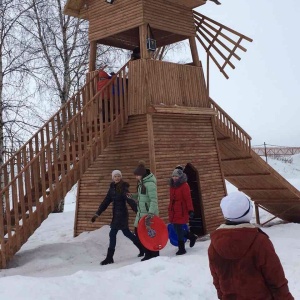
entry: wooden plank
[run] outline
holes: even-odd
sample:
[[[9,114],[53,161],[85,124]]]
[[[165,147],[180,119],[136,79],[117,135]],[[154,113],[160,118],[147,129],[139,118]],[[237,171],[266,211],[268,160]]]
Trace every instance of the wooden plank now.
[[[285,187],[280,187],[278,188],[239,188],[240,191],[273,191],[271,192],[276,191],[289,190]]]
[[[221,159],[222,163],[225,162],[230,162],[230,163],[234,161],[243,161],[248,160],[246,161],[254,159],[250,156],[245,156],[247,157],[237,157],[233,158]]]
[[[224,174],[226,178],[227,180],[227,178],[242,177],[246,177],[250,176],[248,177],[257,176],[259,177],[264,176],[269,176],[272,174],[265,172],[267,173],[256,173],[240,174]]]
[[[6,186],[8,186],[9,182],[8,167],[11,167],[6,164],[7,165],[3,166],[3,178],[4,186],[7,187],[5,190],[2,197],[6,198],[5,199],[5,204],[6,210],[5,214],[7,225],[8,243],[9,245],[12,237],[11,218],[13,217],[11,211],[12,206],[13,208],[13,202],[11,206],[10,199],[10,192],[9,194],[10,189]],[[8,253],[5,254],[8,255]]]
[[[147,49],[147,43],[148,31],[147,24],[143,24],[139,26],[139,31],[140,49],[140,54],[142,59],[148,59],[150,58],[150,54],[148,50]]]
[[[213,109],[209,108],[189,107],[182,106],[178,106],[174,107],[175,106],[157,105],[153,105],[149,107],[148,108],[148,112],[151,113],[157,113],[172,114],[176,114],[195,115],[209,115],[213,116],[217,114]]]
[[[53,181],[54,174],[53,173],[53,157],[51,152],[53,152],[56,150],[53,148],[51,148],[50,137],[50,126],[51,125],[47,124],[46,129],[46,144],[50,145],[48,146],[46,150],[46,154],[47,178],[48,183],[47,185],[49,189],[49,199],[50,203],[48,204],[51,206],[51,210],[53,211],[55,207],[54,200]]]
[[[17,189],[17,184],[16,180],[13,180],[11,184],[11,194],[13,207],[14,211],[15,225],[15,231],[17,242],[16,242],[18,247],[22,246],[21,245],[21,238],[19,220],[18,198]],[[11,177],[12,178],[16,177],[15,176],[14,166],[14,162],[12,159],[10,162],[11,171],[10,169]]]
[[[156,173],[156,166],[155,151],[154,136],[153,127],[152,116],[148,114],[147,115],[147,125],[149,149],[149,156],[150,164],[150,168],[155,175]]]
[[[200,62],[198,52],[196,43],[195,38],[196,37],[190,37],[189,40],[189,42],[191,50],[193,62],[194,65],[199,67],[200,66]]]
[[[61,185],[59,184],[60,178],[59,180],[60,173],[58,169],[58,148],[59,146],[57,142],[57,139],[53,139],[53,145],[52,143],[53,153],[53,162],[55,179],[54,184],[55,184],[56,196],[55,203],[52,204],[56,205],[57,201],[59,201],[61,200],[63,196],[62,197]],[[51,121],[52,135],[54,136],[57,134],[54,120]]]
[[[22,173],[22,164],[24,167],[24,162],[21,157],[22,156],[22,152],[18,152],[17,156],[17,160],[18,180],[18,193],[19,199],[18,199],[21,206],[21,211],[22,225],[24,228],[24,237],[23,237],[26,241],[29,234],[29,230],[26,218],[26,212],[24,194],[24,180],[23,182],[24,175]]]
[[[42,201],[44,205],[44,220],[48,215],[48,207],[52,206],[51,205],[49,201],[49,199],[46,192],[47,186],[46,188],[47,185],[45,181],[46,179],[46,156],[44,146],[45,148],[44,134],[41,134],[41,148],[42,148],[40,156],[41,166],[40,165],[41,183],[42,189],[41,191]]]
[[[95,41],[91,41],[90,44],[90,51],[89,68],[89,72],[95,71],[96,67],[96,62],[97,46],[97,42]]]

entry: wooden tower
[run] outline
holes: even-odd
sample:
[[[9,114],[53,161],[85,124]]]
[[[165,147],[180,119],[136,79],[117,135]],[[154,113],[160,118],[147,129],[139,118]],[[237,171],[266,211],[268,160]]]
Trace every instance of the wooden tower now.
[[[221,166],[221,161],[214,121],[216,111],[211,105],[203,71],[196,46],[197,31],[200,35],[202,23],[209,22],[202,15],[194,13],[193,8],[205,4],[203,0],[131,0],[101,1],[97,0],[81,1],[71,0],[66,3],[65,14],[87,19],[89,23],[90,57],[90,72],[95,71],[97,45],[102,44],[132,50],[139,46],[141,59],[128,62],[128,122],[116,137],[83,176],[78,187],[78,198],[76,214],[75,235],[88,230],[92,230],[109,223],[111,216],[111,209],[103,214],[97,223],[91,224],[90,219],[105,195],[110,181],[110,174],[113,169],[121,169],[125,177],[131,184],[133,190],[137,186],[132,172],[140,158],[146,161],[150,169],[157,176],[160,214],[167,222],[169,197],[167,182],[175,166],[179,164],[186,166],[195,208],[195,232],[202,235],[214,230],[223,220],[219,206],[220,199],[227,193]],[[192,64],[186,65],[164,62],[156,59],[167,45],[187,39],[189,40],[192,59]],[[155,40],[158,51],[149,50],[149,39]],[[210,33],[209,41],[217,39],[219,34],[223,35],[220,29],[214,34]],[[235,51],[234,47],[228,54],[228,62]],[[232,42],[236,48],[239,42]],[[215,47],[213,43],[209,47]]]
[[[7,263],[49,215],[57,204],[78,181],[78,188],[74,234],[96,229],[111,222],[111,210],[107,210],[93,225],[90,220],[106,193],[111,179],[111,170],[122,169],[123,176],[131,185],[131,191],[135,190],[136,182],[132,173],[140,159],[144,160],[157,178],[160,215],[167,221],[168,191],[168,180],[175,166],[182,165],[188,175],[195,211],[195,218],[192,224],[193,230],[200,235],[212,232],[223,220],[219,206],[220,200],[226,193],[225,179],[249,196],[255,203],[257,220],[259,224],[258,207],[262,208],[285,221],[300,222],[300,192],[274,170],[251,149],[251,137],[224,111],[209,96],[209,67],[205,78],[196,47],[196,40],[205,48],[208,67],[210,59],[215,63],[224,76],[228,78],[226,68],[234,68],[233,61],[240,60],[239,52],[247,50],[240,44],[251,39],[193,10],[207,1],[201,0],[68,0],[65,9],[65,14],[89,20],[90,61],[86,84],[77,92],[8,160],[0,168],[0,174],[3,187],[1,191],[3,205],[0,210],[0,268],[6,267]],[[95,70],[97,45],[104,44],[131,50],[140,47],[141,58],[127,62],[117,73],[98,90],[99,71]],[[193,62],[185,65],[161,61],[164,49],[168,44],[189,39]],[[131,225],[135,215],[131,214]]]
[[[205,0],[126,0],[104,1],[93,0],[85,1],[69,0],[65,7],[65,14],[89,20],[90,60],[90,74],[94,76],[97,44],[103,44],[130,50],[140,47],[141,59],[128,62],[126,78],[126,102],[128,122],[83,176],[78,187],[78,196],[74,234],[78,235],[83,231],[95,229],[110,222],[111,210],[104,213],[96,224],[90,224],[89,219],[105,195],[110,179],[111,170],[119,168],[123,171],[125,179],[135,188],[135,183],[132,173],[139,159],[145,160],[158,180],[158,189],[160,214],[167,222],[168,190],[167,181],[174,167],[179,164],[185,166],[188,174],[195,210],[195,232],[201,235],[211,232],[223,221],[219,206],[220,200],[226,193],[225,178],[253,198],[257,198],[256,207],[266,207],[270,203],[260,204],[274,195],[274,187],[268,183],[261,186],[261,177],[267,175],[273,177],[273,172],[251,152],[251,137],[230,118],[209,96],[209,61],[212,60],[227,79],[226,67],[235,68],[233,61],[241,59],[237,52],[247,51],[241,44],[245,41],[251,42],[251,39],[193,10],[194,8],[206,4]],[[192,58],[192,63],[186,65],[164,62],[160,60],[165,47],[172,43],[188,39]],[[206,80],[198,55],[196,40],[206,50],[207,58]],[[280,191],[284,191],[281,196],[299,200],[299,193],[285,194],[288,183],[282,179]],[[157,49],[151,52],[147,43],[151,39],[155,40]]]

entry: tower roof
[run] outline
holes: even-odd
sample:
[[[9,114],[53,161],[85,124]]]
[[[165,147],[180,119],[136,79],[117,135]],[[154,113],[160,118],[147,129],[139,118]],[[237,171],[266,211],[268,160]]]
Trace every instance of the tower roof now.
[[[73,16],[78,18],[87,19],[88,19],[87,10],[87,5],[88,1],[86,0],[67,0],[67,2],[64,8],[64,13],[67,15]],[[205,4],[207,0],[166,0],[169,2],[181,5],[188,7],[192,9]],[[114,0],[117,1],[123,1],[121,0]],[[146,1],[148,0],[143,0]]]

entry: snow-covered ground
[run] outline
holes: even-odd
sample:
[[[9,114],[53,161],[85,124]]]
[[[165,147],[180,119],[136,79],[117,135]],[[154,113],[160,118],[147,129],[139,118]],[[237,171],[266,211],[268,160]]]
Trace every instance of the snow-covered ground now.
[[[161,252],[160,257],[141,263],[137,257],[138,251],[133,244],[119,232],[114,264],[100,267],[99,262],[104,259],[108,245],[108,239],[109,227],[107,226],[90,233],[86,232],[73,239],[73,230],[76,188],[67,195],[67,202],[64,214],[52,214],[48,218],[16,255],[7,269],[0,271],[0,300],[28,300],[37,299],[66,300],[105,299],[110,300],[125,299],[162,300],[166,299],[213,300],[217,298],[209,270],[207,256],[207,249],[210,242],[207,237],[197,242],[193,248],[187,247],[187,255],[175,257],[176,248],[168,244]],[[298,237],[300,229],[300,224],[285,224],[281,222],[275,221],[272,226],[263,229],[270,237],[281,260],[288,280],[290,289],[295,299],[300,299],[300,241]],[[297,188],[300,189],[300,155],[294,155],[292,164],[288,164],[275,160],[269,160],[270,165],[275,169]],[[261,212],[262,220],[269,218],[267,213]],[[228,183],[228,192],[235,191],[234,187]]]

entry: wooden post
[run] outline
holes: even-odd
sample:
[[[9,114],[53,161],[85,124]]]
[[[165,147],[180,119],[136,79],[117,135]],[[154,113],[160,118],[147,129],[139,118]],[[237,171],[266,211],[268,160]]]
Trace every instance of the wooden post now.
[[[210,79],[209,76],[209,64],[210,60],[208,52],[207,53],[207,79],[206,77],[207,81],[207,92],[209,97],[209,82],[210,84],[209,79]]]
[[[97,46],[97,42],[95,41],[91,41],[90,44],[90,53],[89,68],[89,72],[95,71],[96,67],[96,60]]]
[[[255,208],[255,214],[256,218],[256,222],[259,226],[261,223],[260,222],[259,209],[258,205],[255,203],[254,202]]]
[[[142,59],[146,59],[150,58],[150,54],[148,50],[147,49],[147,37],[148,33],[147,24],[142,24],[144,25],[139,26],[139,31],[140,49],[140,54]]]
[[[147,115],[147,124],[148,134],[149,148],[149,152],[150,168],[153,174],[156,174],[156,167],[155,152],[154,137],[153,128],[153,124],[152,115],[148,114]]]
[[[193,62],[195,66],[200,66],[200,62],[199,58],[196,44],[195,37],[190,37],[189,40],[191,51]]]
[[[267,157],[267,153],[266,144],[264,141],[264,150],[265,154],[266,162],[268,162]]]

